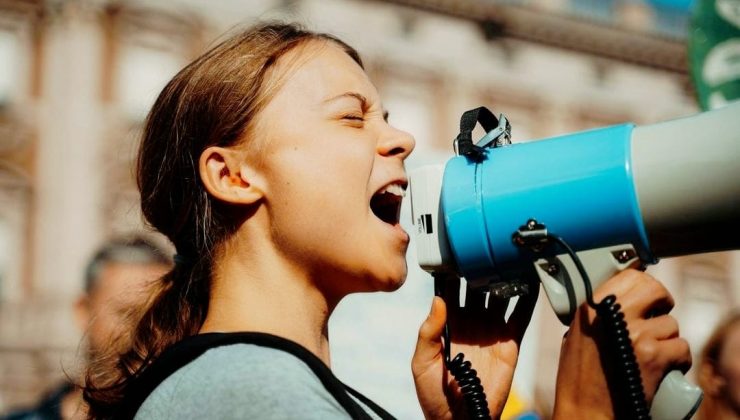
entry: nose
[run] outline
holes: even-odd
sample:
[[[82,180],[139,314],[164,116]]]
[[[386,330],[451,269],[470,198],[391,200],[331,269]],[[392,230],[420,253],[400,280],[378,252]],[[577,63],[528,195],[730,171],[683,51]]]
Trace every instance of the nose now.
[[[415,147],[415,139],[411,134],[388,125],[378,143],[378,153],[383,156],[394,157],[400,157],[402,161],[408,157]]]

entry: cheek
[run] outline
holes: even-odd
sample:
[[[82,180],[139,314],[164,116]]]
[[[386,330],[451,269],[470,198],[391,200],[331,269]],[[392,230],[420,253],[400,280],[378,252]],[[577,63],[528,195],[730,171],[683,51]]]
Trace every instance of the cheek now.
[[[726,398],[730,399],[737,404],[740,404],[740,354],[735,354],[734,352],[726,353],[727,350],[725,349],[720,365],[720,372],[724,382],[724,385],[722,391]]]
[[[305,213],[312,209],[332,213],[349,206],[366,204],[368,183],[372,169],[374,157],[373,150],[366,146],[337,143],[315,142],[314,144],[294,146],[289,150],[277,156],[270,169],[270,177],[273,183],[272,199],[283,207],[294,209],[293,215]]]
[[[350,159],[345,155],[327,150],[322,156],[302,156],[283,160],[280,165],[275,165],[276,173],[272,176],[269,194],[273,231],[287,240],[298,241],[307,241],[327,245],[353,233],[357,227],[357,223],[367,220],[362,217],[369,209],[367,191],[372,161],[366,158],[364,162],[359,159]]]
[[[729,386],[733,389],[733,394],[740,398],[740,370],[740,328],[735,327],[727,335],[724,345],[721,351],[720,366]]]
[[[105,306],[99,305],[97,310],[92,313],[93,317],[89,327],[88,336],[91,345],[95,347],[108,346],[117,335],[127,327],[127,320],[121,310],[116,309],[120,303],[111,301],[105,301]]]
[[[740,358],[734,355],[734,360],[730,361],[726,369],[727,379],[731,387],[736,391],[733,392],[740,392]]]
[[[96,316],[90,326],[88,333],[88,339],[92,348],[97,349],[105,348],[107,345],[111,335],[111,331],[114,327],[115,323],[104,313]]]
[[[268,197],[273,239],[283,252],[305,262],[308,266],[336,270],[338,274],[366,278],[369,282],[378,281],[382,284],[372,289],[392,290],[400,286],[407,273],[402,251],[390,249],[385,238],[386,232],[379,233],[378,223],[369,208],[369,188],[379,175],[374,173],[376,162],[375,142],[371,139],[359,138],[333,138],[331,142],[318,140],[308,143],[295,144],[277,151],[268,158],[270,187]]]

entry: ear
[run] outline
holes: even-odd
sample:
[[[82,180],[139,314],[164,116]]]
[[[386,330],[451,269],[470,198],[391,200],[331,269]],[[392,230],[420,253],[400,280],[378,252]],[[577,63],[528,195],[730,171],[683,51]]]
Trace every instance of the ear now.
[[[199,171],[201,179],[207,191],[216,198],[227,203],[248,205],[256,203],[264,196],[263,191],[259,186],[257,180],[257,174],[253,172],[244,159],[244,153],[234,149],[214,146],[208,148],[201,154],[199,164]]]
[[[86,331],[89,325],[91,318],[89,303],[90,296],[86,293],[78,297],[74,304],[74,314],[75,322],[77,326],[80,331]]]

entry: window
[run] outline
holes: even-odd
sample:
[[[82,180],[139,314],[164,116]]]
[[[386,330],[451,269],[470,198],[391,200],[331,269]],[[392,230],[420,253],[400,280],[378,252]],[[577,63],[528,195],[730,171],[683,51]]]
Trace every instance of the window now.
[[[200,51],[203,28],[198,19],[186,14],[179,14],[165,10],[117,6],[110,6],[101,21],[105,39],[103,86],[104,100],[110,102],[120,111],[116,118],[122,119],[126,129],[130,129],[130,124],[137,125],[141,123],[166,83]]]
[[[0,215],[0,290],[2,290],[7,280],[6,279],[9,268],[10,261],[9,257],[11,249],[10,244],[10,234],[7,220]]]
[[[119,101],[124,117],[135,122],[143,120],[160,92],[171,78],[186,64],[184,57],[178,55],[173,52],[145,45],[129,44],[122,47],[116,70],[118,76],[116,80],[116,95]]]
[[[17,84],[18,74],[18,66],[20,59],[20,52],[18,46],[18,40],[16,34],[9,30],[0,27],[0,109],[5,108],[12,101],[13,97],[16,93],[14,88]]]
[[[103,197],[106,215],[104,229],[107,233],[124,232],[143,228],[142,219],[138,211],[138,194],[132,170],[145,118],[159,94],[172,77],[196,55],[202,52],[204,29],[197,17],[165,8],[147,8],[130,5],[110,5],[101,19],[101,26],[104,36],[102,101],[111,111],[107,115],[104,151],[108,168],[105,182],[109,185],[116,185]]]
[[[21,175],[4,169],[0,166],[0,301],[15,301],[23,298],[25,288],[23,286],[24,282],[23,275],[25,260],[23,252],[26,248],[26,233],[29,190]]]

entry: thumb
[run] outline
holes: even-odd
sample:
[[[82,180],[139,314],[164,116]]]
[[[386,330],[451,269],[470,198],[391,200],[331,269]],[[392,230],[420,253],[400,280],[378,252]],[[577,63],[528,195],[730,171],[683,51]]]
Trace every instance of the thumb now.
[[[446,305],[442,298],[435,296],[432,301],[431,310],[428,316],[422,324],[420,328],[416,348],[413,359],[415,367],[419,364],[425,365],[430,362],[434,361],[442,352],[442,341],[441,337],[446,321]]]

